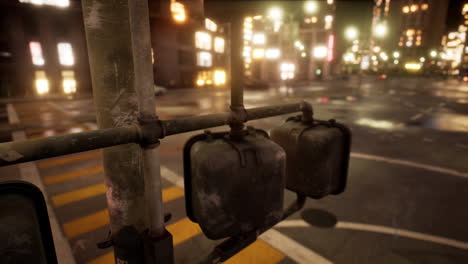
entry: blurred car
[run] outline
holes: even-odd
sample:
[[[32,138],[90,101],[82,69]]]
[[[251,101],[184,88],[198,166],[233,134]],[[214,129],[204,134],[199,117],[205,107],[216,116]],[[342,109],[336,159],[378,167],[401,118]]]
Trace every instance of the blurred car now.
[[[377,75],[376,79],[379,80],[386,80],[387,79],[387,75],[385,74],[379,74],[381,75]]]
[[[249,79],[244,82],[244,84],[246,88],[255,89],[268,89],[270,86],[268,82],[262,80],[256,79]]]
[[[154,94],[155,96],[159,96],[163,95],[167,93],[167,88],[166,88],[162,86],[154,85]]]

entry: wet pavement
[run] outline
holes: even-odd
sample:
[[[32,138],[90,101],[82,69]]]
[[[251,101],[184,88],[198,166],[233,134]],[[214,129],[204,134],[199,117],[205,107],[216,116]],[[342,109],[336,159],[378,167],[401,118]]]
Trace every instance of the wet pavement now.
[[[335,119],[350,126],[354,135],[347,191],[341,195],[328,197],[320,200],[308,200],[305,211],[296,214],[275,228],[275,233],[268,234],[228,263],[461,263],[468,263],[468,210],[465,210],[468,197],[468,85],[454,81],[434,80],[415,78],[378,81],[368,78],[361,80],[319,82],[299,87],[282,87],[266,90],[248,90],[245,94],[245,104],[247,108],[280,103],[289,103],[307,100],[313,104],[316,119]],[[82,153],[36,162],[64,233],[68,238],[78,263],[112,263],[111,249],[100,250],[94,245],[106,238],[108,228],[100,151]],[[216,244],[203,236],[198,226],[189,222],[185,216],[183,193],[173,179],[183,175],[181,150],[187,139],[198,132],[168,137],[162,140],[161,153],[164,180],[165,210],[174,215],[168,225],[175,238],[176,263],[195,263]],[[34,138],[96,129],[92,99],[13,103],[28,138]],[[223,89],[193,89],[170,91],[165,95],[156,98],[157,112],[161,119],[167,119],[227,111],[229,103],[229,92]],[[256,127],[268,130],[284,121],[286,116],[250,122]],[[287,191],[285,200],[290,201],[295,196]],[[277,242],[272,237],[279,237],[278,233],[285,236]]]

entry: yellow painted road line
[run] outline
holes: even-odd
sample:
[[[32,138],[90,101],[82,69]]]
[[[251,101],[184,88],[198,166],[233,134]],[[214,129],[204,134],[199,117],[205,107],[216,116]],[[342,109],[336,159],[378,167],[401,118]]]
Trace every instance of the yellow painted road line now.
[[[94,167],[85,169],[77,170],[66,173],[50,176],[45,176],[44,179],[45,184],[53,184],[78,178],[85,176],[88,176],[94,174],[99,173],[103,171],[103,167],[101,166],[102,165]]]
[[[109,252],[109,253],[103,255],[92,260],[88,262],[85,263],[87,264],[114,264],[114,254],[113,252]]]
[[[87,152],[75,155],[69,156],[65,156],[58,158],[50,159],[43,161],[37,163],[39,168],[43,168],[42,169],[61,165],[74,162],[91,159],[101,157],[101,152],[99,151],[94,151],[90,152]]]
[[[75,127],[84,127],[84,123],[79,122],[79,123],[66,124],[62,125],[51,126],[43,127],[39,127],[27,129],[25,130],[26,134],[30,134],[43,133],[47,130],[60,130],[67,129]]]
[[[201,230],[198,225],[192,222],[187,218],[181,220],[166,227],[169,232],[173,235],[173,245],[175,246],[201,233]],[[114,253],[110,252],[92,260],[85,264],[114,264]],[[259,262],[259,264],[268,263],[266,262]],[[275,263],[277,262],[267,262],[269,263]],[[254,261],[250,263],[255,263]]]
[[[63,224],[64,231],[68,238],[72,238],[87,232],[89,232],[109,224],[109,217],[106,209],[71,221]],[[195,235],[201,232],[197,224],[193,224],[187,217],[188,224],[184,219],[169,226],[167,228],[172,228],[175,232],[179,232],[178,236],[179,243],[186,240]],[[167,202],[183,196],[183,191],[177,190],[174,188],[181,189],[177,187],[171,187],[163,190],[162,194],[163,196],[163,202]],[[65,201],[76,200],[81,197],[79,193],[70,192],[74,194],[67,193],[68,196],[64,196],[58,201]],[[93,185],[97,190],[99,187]],[[181,235],[180,233],[179,229],[183,231]],[[174,242],[175,244],[175,237]]]
[[[286,256],[280,252],[261,240],[257,240],[249,246],[225,262],[223,264],[272,264],[280,262]]]
[[[105,210],[99,211],[93,214],[88,215],[84,217],[73,220],[69,222],[63,224],[63,228],[65,235],[69,238],[73,238],[80,235],[94,230],[105,226],[109,224],[109,218],[107,209]]]
[[[181,243],[201,233],[201,230],[198,224],[192,222],[187,218],[185,218],[181,220],[168,226],[167,225],[167,229],[173,236],[173,244],[176,245]]]
[[[68,130],[69,131],[55,132],[51,135],[49,136],[55,136],[71,134],[73,133],[72,131]],[[43,134],[39,134],[39,135],[28,136],[28,139],[34,139],[39,138],[50,137],[48,136]],[[83,132],[90,131],[90,129],[86,128],[81,128],[79,132]]]
[[[106,192],[105,184],[101,183],[103,184],[98,184],[90,186],[73,191],[60,194],[56,195],[52,197],[53,204],[58,207],[74,202],[93,197],[102,194]],[[175,186],[164,189],[162,192],[163,202],[168,202],[184,196],[184,191]]]
[[[52,199],[53,203],[55,207],[59,207],[67,204],[81,200],[103,194],[106,192],[105,184],[98,184],[79,189],[74,191],[68,192],[53,196]]]

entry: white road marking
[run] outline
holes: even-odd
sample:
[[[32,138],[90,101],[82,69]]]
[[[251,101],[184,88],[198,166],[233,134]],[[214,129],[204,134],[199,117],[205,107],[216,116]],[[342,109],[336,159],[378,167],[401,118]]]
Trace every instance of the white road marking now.
[[[65,237],[61,229],[57,219],[55,213],[48,200],[48,196],[44,187],[44,185],[38,171],[36,164],[33,162],[28,162],[17,165],[19,169],[21,180],[30,182],[38,187],[42,191],[46,201],[50,224],[53,236],[54,244],[58,261],[58,263],[72,264],[76,263],[71,250],[69,242]],[[17,114],[12,104],[8,104],[7,108],[9,123],[12,124],[19,124],[20,122]],[[22,131],[15,131],[11,134],[14,141],[19,141],[26,140],[26,136],[25,132],[21,130]]]
[[[352,152],[351,155],[352,158],[364,159],[368,160],[384,162],[388,163],[393,164],[411,167],[441,173],[459,177],[468,178],[468,173],[446,168],[429,165],[410,161],[391,158],[373,155],[361,153]]]
[[[292,259],[296,262],[302,264],[311,264],[309,263],[318,264],[332,264],[332,262],[307,248],[302,245],[294,240],[274,229],[270,229],[258,237],[287,256]]]
[[[369,224],[357,223],[351,222],[339,221],[334,228],[339,229],[344,229],[362,231],[371,232],[390,235],[399,237],[403,237],[418,240],[429,242],[466,250],[468,250],[468,243],[466,242],[456,240],[438,236],[416,232],[411,231],[403,229]],[[276,225],[276,227],[284,228],[299,227],[311,227],[308,223],[303,220],[286,220]]]
[[[261,239],[287,256],[299,263],[303,263],[324,264],[331,264],[333,263],[313,251],[303,246],[297,242],[288,237],[281,233],[271,228],[270,230],[261,235],[260,238]],[[165,179],[177,186],[184,189],[184,181],[182,177],[165,166],[161,166],[161,176]]]
[[[54,102],[47,102],[47,104],[48,104],[53,108],[58,111],[68,116],[72,117],[78,115],[78,113],[72,113],[72,112],[65,109],[58,104]]]

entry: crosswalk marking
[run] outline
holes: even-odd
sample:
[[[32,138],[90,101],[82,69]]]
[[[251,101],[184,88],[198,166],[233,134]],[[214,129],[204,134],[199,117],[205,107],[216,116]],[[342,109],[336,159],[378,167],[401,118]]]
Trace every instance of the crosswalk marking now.
[[[92,197],[102,194],[106,192],[105,184],[101,183],[103,184],[98,184],[83,188],[77,190],[56,195],[52,197],[52,200],[55,207],[59,207],[67,204],[81,200]]]
[[[70,203],[89,198],[102,194],[106,192],[105,184],[101,183],[103,184],[98,184],[90,186],[73,191],[60,194],[53,196],[52,200],[56,208]],[[176,186],[174,186],[162,190],[163,202],[168,202],[184,196],[184,191]]]
[[[73,238],[80,235],[85,233],[105,226],[109,224],[109,218],[107,209],[100,211],[93,214],[88,215],[84,217],[73,220],[69,222],[63,224],[63,228],[65,235],[69,238]]]
[[[97,151],[86,152],[74,155],[59,157],[61,158],[55,158],[39,162],[38,163],[38,167],[42,169],[61,165],[69,163],[96,158],[101,157],[101,153],[99,150]]]
[[[277,263],[283,259],[286,256],[266,243],[261,240],[257,240],[249,246],[225,262],[223,264],[272,264]]]
[[[92,231],[109,224],[109,218],[107,209],[105,209],[95,213],[79,218],[63,224],[63,228],[65,233],[67,237],[72,238],[88,232]],[[185,194],[177,187],[171,187],[163,190],[162,193],[163,198],[163,202],[168,202],[183,196]],[[191,238],[186,236],[194,233],[196,230],[190,225],[188,223],[182,222],[178,224],[180,221],[175,224],[184,230],[189,233],[179,235],[182,241],[189,238]],[[70,200],[74,198],[63,198],[63,200]]]
[[[114,253],[112,252],[108,252],[110,253],[105,254],[90,261],[86,262],[86,264],[114,264]]]
[[[94,167],[80,170],[77,170],[62,174],[49,176],[45,176],[44,179],[45,184],[53,184],[58,183],[69,180],[74,179],[85,176],[88,176],[94,174],[99,173],[103,171],[103,167],[101,166],[102,165]]]
[[[198,224],[192,222],[187,218],[185,218],[181,220],[168,226],[167,225],[167,229],[173,236],[173,244],[176,245],[181,243],[195,236],[200,233],[201,233],[201,230]]]

